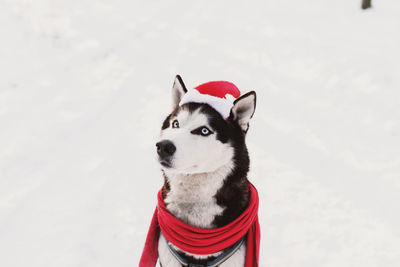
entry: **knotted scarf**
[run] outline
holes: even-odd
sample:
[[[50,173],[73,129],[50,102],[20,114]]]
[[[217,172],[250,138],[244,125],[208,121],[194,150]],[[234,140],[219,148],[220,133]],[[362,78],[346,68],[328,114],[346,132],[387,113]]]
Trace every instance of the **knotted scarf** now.
[[[245,263],[245,267],[259,267],[259,262],[260,228],[258,220],[258,208],[259,200],[256,188],[249,182],[250,199],[248,207],[239,217],[227,225],[219,228],[209,229],[197,228],[184,223],[175,217],[169,212],[164,203],[162,197],[162,188],[158,193],[158,204],[153,215],[150,227],[147,236],[143,252],[140,260],[139,267],[154,267],[158,258],[158,243],[160,230],[167,240],[182,250],[193,254],[204,255],[212,254],[227,248],[234,244],[247,234],[247,243]]]

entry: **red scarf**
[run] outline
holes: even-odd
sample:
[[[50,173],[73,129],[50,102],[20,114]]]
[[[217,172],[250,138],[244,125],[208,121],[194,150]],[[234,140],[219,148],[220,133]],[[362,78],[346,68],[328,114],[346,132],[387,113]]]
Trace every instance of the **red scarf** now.
[[[207,229],[197,228],[184,223],[172,215],[167,209],[162,198],[162,188],[158,193],[158,204],[153,216],[140,261],[139,267],[154,267],[158,258],[158,243],[160,230],[168,241],[179,248],[189,253],[203,255],[212,254],[227,248],[234,244],[247,234],[247,246],[245,263],[245,267],[259,267],[259,262],[260,228],[258,220],[258,204],[259,200],[257,191],[253,185],[249,183],[250,198],[249,205],[245,211],[236,219],[227,225],[219,228],[211,229]]]

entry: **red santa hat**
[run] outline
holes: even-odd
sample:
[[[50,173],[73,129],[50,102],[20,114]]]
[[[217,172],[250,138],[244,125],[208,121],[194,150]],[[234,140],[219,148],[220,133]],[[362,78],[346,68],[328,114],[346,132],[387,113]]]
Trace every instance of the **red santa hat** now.
[[[221,114],[221,115],[225,120],[229,117],[231,109],[233,105],[234,100],[240,97],[241,93],[239,89],[232,83],[225,81],[212,81],[200,85],[191,90],[188,90],[186,94],[182,98],[179,105],[182,105],[191,102],[208,104]]]

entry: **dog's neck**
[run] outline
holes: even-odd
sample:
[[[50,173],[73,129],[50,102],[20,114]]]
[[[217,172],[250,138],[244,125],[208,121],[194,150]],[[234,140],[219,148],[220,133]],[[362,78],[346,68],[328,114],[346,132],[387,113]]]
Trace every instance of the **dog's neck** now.
[[[166,174],[166,179],[168,183],[169,191],[165,196],[164,201],[169,211],[176,217],[186,223],[199,228],[214,228],[213,222],[216,216],[222,214],[224,208],[217,204],[216,195],[219,189],[223,187],[224,181],[228,175],[232,172],[232,166],[225,165],[210,173],[188,174]]]
[[[242,205],[247,206],[247,186],[240,188],[244,190],[238,190],[238,183],[232,180],[240,180],[239,184],[244,184],[243,181],[248,182],[246,177],[237,178],[237,173],[233,168],[232,164],[222,166],[213,172],[196,174],[168,174],[164,173],[165,179],[165,183],[163,195],[166,206],[171,213],[182,221],[195,227],[204,228],[212,228],[219,227],[228,222],[226,218],[235,217],[243,210],[243,207],[236,207],[236,211],[233,213],[227,202],[235,205],[238,199],[241,200]],[[226,198],[226,191],[232,192],[227,200]],[[225,213],[231,213],[227,216]]]

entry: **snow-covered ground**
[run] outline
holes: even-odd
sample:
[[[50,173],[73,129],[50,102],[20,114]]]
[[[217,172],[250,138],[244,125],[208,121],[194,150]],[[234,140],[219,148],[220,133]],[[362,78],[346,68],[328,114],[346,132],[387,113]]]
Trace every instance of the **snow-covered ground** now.
[[[374,8],[363,12],[358,0],[254,1],[108,1],[2,0],[0,7],[0,267],[136,266],[155,204],[155,194],[163,183],[155,157],[155,143],[162,120],[169,110],[170,91],[174,75],[180,73],[190,87],[209,80],[230,80],[244,91],[257,90],[258,104],[247,139],[252,161],[251,180],[258,187],[261,199],[260,216],[262,231],[261,266],[280,267],[351,267],[400,266],[400,31],[400,2],[395,0],[373,1]]]

